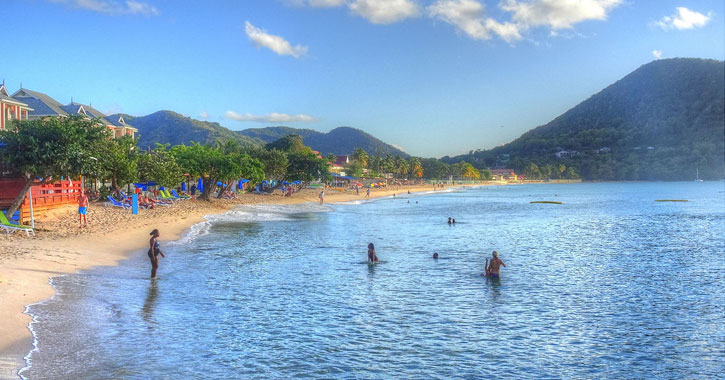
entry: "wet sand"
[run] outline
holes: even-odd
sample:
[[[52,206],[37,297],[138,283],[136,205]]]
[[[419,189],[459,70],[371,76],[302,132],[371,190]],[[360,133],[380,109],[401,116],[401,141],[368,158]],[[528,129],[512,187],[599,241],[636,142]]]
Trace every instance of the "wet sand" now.
[[[79,228],[75,206],[59,209],[42,221],[36,221],[37,236],[29,238],[19,233],[8,235],[0,230],[0,298],[2,302],[0,309],[0,379],[18,379],[17,371],[25,365],[23,358],[32,348],[32,336],[28,328],[31,317],[24,313],[25,306],[42,301],[52,296],[54,292],[48,281],[51,277],[72,273],[97,266],[114,265],[139,250],[146,249],[151,229],[160,228],[162,241],[176,240],[190,227],[204,220],[205,215],[222,213],[239,205],[272,203],[277,204],[295,204],[309,202],[320,202],[318,196],[320,189],[305,189],[288,198],[282,197],[279,191],[271,195],[245,194],[236,199],[205,201],[180,201],[169,207],[161,206],[154,210],[140,210],[138,215],[132,215],[130,211],[118,208],[104,207],[102,203],[92,203],[88,211],[88,227]],[[413,185],[384,189],[371,190],[370,199],[400,194],[433,191],[433,185]],[[354,190],[341,191],[326,189],[325,194],[325,203],[347,202],[365,199],[365,189],[356,195]]]

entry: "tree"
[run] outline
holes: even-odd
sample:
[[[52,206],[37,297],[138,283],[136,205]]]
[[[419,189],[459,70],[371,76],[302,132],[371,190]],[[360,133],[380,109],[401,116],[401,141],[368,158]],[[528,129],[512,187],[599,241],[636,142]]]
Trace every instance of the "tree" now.
[[[409,165],[410,169],[409,171],[412,176],[416,178],[422,178],[424,172],[423,167],[419,158],[415,157],[411,157],[409,160]]]
[[[434,158],[420,160],[423,170],[423,174],[425,178],[430,179],[442,179],[447,176],[450,170],[449,165],[438,160]]]
[[[541,175],[539,168],[535,163],[531,162],[525,166],[524,173],[529,179],[538,179],[542,176]]]
[[[293,134],[289,134],[273,142],[266,145],[264,149],[270,150],[275,149],[290,153],[300,152],[307,151],[311,151],[311,149],[303,144],[303,138],[299,135]]]
[[[0,160],[5,168],[22,176],[25,180],[23,187],[7,211],[6,216],[10,217],[21,205],[29,188],[38,176],[45,181],[49,181],[54,177],[66,175],[78,175],[98,168],[93,165],[98,158],[93,156],[99,152],[99,145],[110,136],[106,128],[93,121],[76,116],[60,118],[49,118],[30,121],[17,121],[6,130],[0,132]]]
[[[113,138],[105,140],[100,145],[99,160],[102,177],[111,181],[111,189],[115,191],[119,189],[119,185],[122,186],[129,184],[136,180],[138,176],[138,157],[136,153],[136,140],[129,136],[124,136],[121,138]]]
[[[287,153],[280,150],[274,149],[269,150],[261,149],[258,151],[251,152],[250,156],[256,158],[263,164],[266,177],[271,180],[281,180],[285,177],[289,163]]]
[[[286,178],[289,181],[296,181],[309,182],[318,179],[328,179],[329,175],[328,165],[326,164],[325,160],[318,158],[316,154],[312,153],[296,152],[288,154],[289,162]]]
[[[162,186],[169,187],[175,186],[182,181],[184,173],[176,161],[176,159],[167,149],[168,145],[157,144],[155,149],[147,153],[141,153],[138,157],[138,175],[141,182],[147,182],[152,181]]]
[[[191,146],[179,145],[172,147],[171,151],[182,169],[195,177],[201,177],[204,189],[200,199],[209,201],[211,193],[216,190],[217,183],[221,181],[226,181],[240,178],[243,173],[240,160],[237,154],[224,154],[220,150],[207,146],[203,146],[198,143],[194,143]]]
[[[363,149],[364,148],[359,147],[354,150],[354,151],[352,156],[354,161],[358,162],[363,168],[366,168],[368,164],[368,161],[370,157],[368,153]]]
[[[337,160],[337,156],[333,153],[328,153],[326,157],[327,162],[330,163],[335,164],[336,160]]]

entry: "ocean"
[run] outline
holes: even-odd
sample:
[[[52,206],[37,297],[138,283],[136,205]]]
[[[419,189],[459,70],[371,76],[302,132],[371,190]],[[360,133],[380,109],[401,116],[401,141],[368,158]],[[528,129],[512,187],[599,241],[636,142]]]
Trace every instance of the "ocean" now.
[[[166,259],[161,259],[158,280],[149,280],[150,265],[144,251],[113,267],[104,267],[51,279],[57,294],[49,300],[29,306],[36,347],[21,374],[26,379],[432,379],[531,378],[542,379],[721,378],[725,368],[725,182],[687,183],[602,183],[514,185],[458,189],[331,205],[306,204],[244,206],[195,226],[179,242],[164,241],[163,225],[158,226]],[[483,279],[484,261],[496,249],[506,265],[499,280]],[[367,264],[367,244],[373,242],[381,263]],[[685,199],[689,202],[655,202],[659,199]],[[563,202],[559,204],[529,204],[539,200]],[[456,225],[447,224],[448,216],[456,219]]]

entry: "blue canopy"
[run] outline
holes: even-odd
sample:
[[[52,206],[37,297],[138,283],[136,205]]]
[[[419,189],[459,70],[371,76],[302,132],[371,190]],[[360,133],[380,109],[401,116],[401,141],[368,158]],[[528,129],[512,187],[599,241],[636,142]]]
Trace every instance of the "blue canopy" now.
[[[181,186],[181,190],[183,191],[186,191],[187,189],[186,182],[182,182],[180,188]]]
[[[203,182],[202,178],[199,178],[197,186],[197,189],[201,192],[203,192],[204,191]]]

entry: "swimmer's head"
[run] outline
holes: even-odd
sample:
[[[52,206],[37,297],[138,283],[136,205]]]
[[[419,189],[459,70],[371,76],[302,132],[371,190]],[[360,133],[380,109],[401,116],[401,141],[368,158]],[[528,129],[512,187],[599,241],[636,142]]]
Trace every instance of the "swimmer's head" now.
[[[492,254],[494,258],[498,258],[498,252],[494,250]]]
[[[374,251],[374,245],[373,243],[369,243],[368,245],[368,249],[373,249]]]
[[[433,258],[436,259],[438,259],[438,253],[437,252],[433,254]]]

